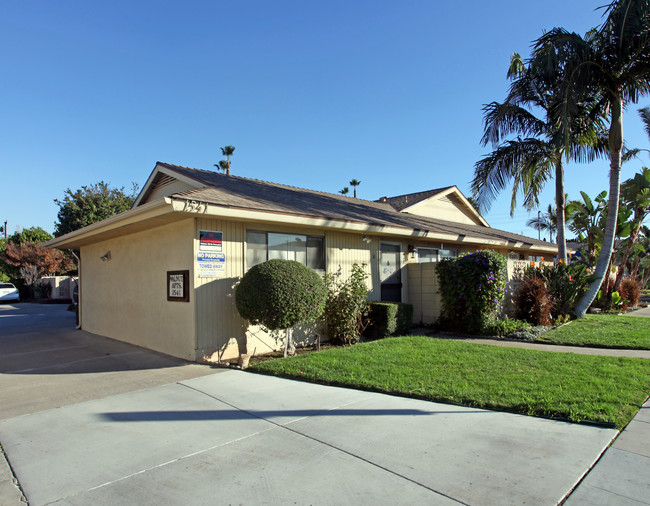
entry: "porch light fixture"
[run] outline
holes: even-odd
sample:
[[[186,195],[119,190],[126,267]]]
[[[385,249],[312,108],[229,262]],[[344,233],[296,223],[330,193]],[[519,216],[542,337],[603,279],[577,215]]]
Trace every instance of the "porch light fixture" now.
[[[371,239],[365,234],[363,234],[362,241],[362,242],[367,244],[371,242]]]
[[[104,255],[100,257],[100,260],[104,261],[108,261],[111,260],[111,252],[109,249]]]

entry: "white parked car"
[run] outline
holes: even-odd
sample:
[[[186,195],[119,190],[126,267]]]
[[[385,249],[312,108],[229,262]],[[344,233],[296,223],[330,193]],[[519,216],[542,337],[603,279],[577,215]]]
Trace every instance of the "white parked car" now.
[[[15,286],[11,283],[4,282],[0,282],[0,302],[8,302],[13,301],[17,302],[20,301],[20,297],[19,292]]]

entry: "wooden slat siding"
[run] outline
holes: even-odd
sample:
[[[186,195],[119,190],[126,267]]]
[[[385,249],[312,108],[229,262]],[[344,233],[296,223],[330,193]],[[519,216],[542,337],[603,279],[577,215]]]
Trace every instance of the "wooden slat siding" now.
[[[256,326],[248,326],[244,320],[239,317],[234,300],[234,286],[244,273],[245,264],[245,238],[246,230],[256,230],[325,236],[326,260],[326,272],[336,272],[340,265],[343,279],[347,279],[354,263],[366,263],[370,273],[372,264],[371,251],[379,250],[379,240],[375,239],[369,243],[363,243],[361,234],[356,233],[326,232],[316,229],[279,227],[256,223],[241,223],[225,220],[197,218],[195,222],[195,257],[198,250],[198,238],[199,230],[211,230],[223,232],[223,251],[226,256],[226,278],[199,278],[197,269],[194,281],[196,297],[197,359],[213,355],[214,351],[223,360],[235,358],[239,352],[260,354],[283,348],[283,336],[266,332]],[[322,330],[310,327],[294,333],[294,338],[298,343],[302,341],[307,342],[317,333],[322,334]],[[378,280],[378,263],[372,274]],[[370,295],[379,298],[379,290]],[[371,283],[369,279],[367,284],[371,289]]]
[[[414,305],[413,323],[417,324],[421,323],[428,324],[434,323],[440,315],[441,307],[441,300],[438,281],[435,269],[437,264],[433,263],[409,263],[408,267],[409,289],[409,302]]]
[[[235,358],[239,352],[238,341],[243,346],[242,353],[245,352],[244,322],[237,312],[234,297],[234,286],[243,274],[244,262],[244,247],[245,227],[243,223],[224,220],[197,218],[195,221],[194,260],[199,250],[199,230],[223,231],[223,252],[226,258],[226,276],[222,278],[206,278],[198,277],[198,269],[195,268],[194,284],[196,297],[195,310],[195,317],[197,333],[196,347],[197,359],[212,355],[217,350],[223,359]]]
[[[378,238],[372,237],[370,243],[363,243],[361,234],[353,233],[332,232],[328,231],[325,236],[326,258],[326,272],[331,273],[336,273],[340,270],[342,280],[346,280],[350,276],[353,264],[366,264],[365,269],[370,275],[366,282],[370,291],[369,300],[379,300],[380,294],[379,289],[372,289],[379,286],[378,258],[379,242]]]

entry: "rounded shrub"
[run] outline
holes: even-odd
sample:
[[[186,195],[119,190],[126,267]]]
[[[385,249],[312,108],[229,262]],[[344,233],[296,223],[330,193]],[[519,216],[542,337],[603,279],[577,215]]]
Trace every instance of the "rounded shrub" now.
[[[507,259],[502,255],[494,251],[482,250],[454,258],[444,259],[437,265],[437,272],[440,283],[440,291],[442,298],[442,321],[449,322],[451,330],[482,334],[495,321],[501,309],[505,293]]]
[[[550,326],[552,322],[551,317],[551,312],[554,305],[554,301],[548,290],[545,281],[539,277],[525,277],[519,288],[517,296],[517,317],[533,325]]]
[[[314,323],[323,312],[327,294],[324,283],[320,276],[314,271],[296,261],[274,259],[254,266],[246,272],[237,286],[235,294],[236,306],[241,316],[253,324],[260,324],[271,330],[287,329],[299,324]]]

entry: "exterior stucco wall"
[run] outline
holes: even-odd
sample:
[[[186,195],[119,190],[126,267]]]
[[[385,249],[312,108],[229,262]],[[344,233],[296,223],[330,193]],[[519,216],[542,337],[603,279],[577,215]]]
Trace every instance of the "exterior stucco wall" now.
[[[193,270],[192,257],[193,219],[190,219],[86,246],[81,248],[81,318],[82,328],[89,332],[138,345],[189,360],[195,360],[194,295],[190,285],[190,302],[167,302],[167,271],[178,270],[190,270],[190,284]],[[99,258],[111,251],[111,259],[104,262]]]

